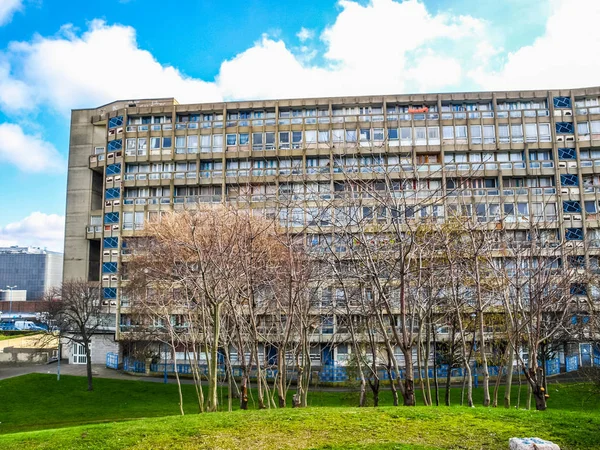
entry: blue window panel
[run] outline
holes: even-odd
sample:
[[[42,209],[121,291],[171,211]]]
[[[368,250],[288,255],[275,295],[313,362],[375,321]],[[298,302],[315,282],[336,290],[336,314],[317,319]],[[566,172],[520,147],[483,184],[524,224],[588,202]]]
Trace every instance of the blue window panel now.
[[[104,262],[102,266],[102,272],[105,273],[116,273],[117,271],[117,263],[115,262]]]
[[[570,256],[568,257],[569,267],[572,268],[582,269],[585,268],[585,257],[582,255],[576,255],[574,256]]]
[[[567,122],[557,122],[555,126],[556,130],[556,134],[573,134],[574,132],[574,127],[573,123]]]
[[[103,298],[108,299],[116,299],[117,295],[117,290],[116,288],[108,287],[107,288],[103,288]]]
[[[107,224],[112,224],[119,223],[119,213],[117,212],[111,212],[109,213],[105,213],[104,219],[104,223]]]
[[[585,284],[581,283],[572,283],[570,287],[570,294],[573,295],[579,296],[583,296],[587,295],[587,289]]]
[[[565,233],[566,240],[571,241],[579,241],[583,240],[583,229],[579,228],[566,228]]]
[[[122,126],[123,124],[123,116],[117,116],[110,119],[109,120],[108,126],[109,128],[110,129]]]
[[[555,108],[571,108],[571,101],[570,97],[558,96],[553,98],[553,103]]]
[[[121,139],[117,139],[117,140],[110,141],[108,144],[108,151],[111,151],[118,150],[122,149],[122,141]]]
[[[106,190],[105,197],[106,200],[115,199],[120,198],[120,188],[110,188]]]
[[[577,315],[576,317],[575,315],[571,317],[571,323],[572,325],[576,325],[578,321],[577,319]]]
[[[114,164],[108,165],[106,169],[106,176],[120,174],[121,172],[121,165],[120,163],[116,163]]]
[[[574,148],[558,148],[558,156],[560,160],[563,160],[576,159],[576,149]]]
[[[561,180],[561,185],[564,186],[578,186],[578,179],[577,175],[573,174],[561,174],[560,178]]]
[[[583,316],[582,319],[582,323],[585,324],[589,323],[589,318],[590,320],[589,316]]]
[[[582,209],[581,207],[581,203],[578,201],[563,201],[563,212],[566,213],[581,213]]]
[[[128,246],[126,241],[124,239],[122,242],[122,248],[127,248]]]
[[[105,249],[109,249],[118,248],[118,237],[107,237],[103,239],[103,246]]]

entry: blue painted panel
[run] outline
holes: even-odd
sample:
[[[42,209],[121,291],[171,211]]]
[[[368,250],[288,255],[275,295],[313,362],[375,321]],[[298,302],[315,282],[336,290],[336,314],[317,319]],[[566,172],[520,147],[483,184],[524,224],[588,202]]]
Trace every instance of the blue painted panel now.
[[[576,159],[576,149],[574,148],[558,148],[558,156],[560,160],[563,160]]]
[[[556,134],[573,134],[574,132],[574,127],[573,123],[567,122],[557,122],[555,126],[556,130]]]
[[[103,239],[103,246],[105,249],[109,249],[118,248],[118,237],[107,237]]]
[[[581,213],[582,209],[581,207],[581,203],[578,201],[563,201],[563,212],[566,213]]]
[[[106,169],[106,174],[107,176],[119,174],[121,173],[121,165],[120,163],[116,163],[114,164],[108,165]]]
[[[103,298],[108,299],[116,299],[117,293],[117,292],[116,288],[112,288],[108,287],[109,288],[103,288]]]
[[[119,213],[117,212],[111,212],[109,213],[105,213],[104,219],[104,223],[107,224],[112,224],[119,223]]]
[[[105,273],[116,273],[118,268],[118,266],[116,262],[104,262],[102,266],[102,272]]]
[[[571,101],[570,97],[558,96],[553,98],[553,103],[555,108],[571,108]]]
[[[106,200],[115,199],[120,198],[120,188],[110,188],[106,190],[105,197]]]
[[[577,175],[573,174],[561,174],[561,185],[564,186],[573,186],[577,187],[578,185],[578,179]]]
[[[122,149],[122,141],[121,139],[117,139],[117,140],[110,141],[108,144],[108,151],[111,151],[118,150]]]
[[[117,116],[110,119],[109,120],[108,126],[109,128],[110,129],[122,126],[123,124],[123,116]]]
[[[579,228],[566,228],[565,230],[565,234],[566,240],[571,241],[579,241],[583,240],[583,229]]]

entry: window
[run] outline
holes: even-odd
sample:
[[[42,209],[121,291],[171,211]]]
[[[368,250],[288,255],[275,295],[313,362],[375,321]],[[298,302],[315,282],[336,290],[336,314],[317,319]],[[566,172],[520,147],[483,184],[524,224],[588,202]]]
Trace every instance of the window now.
[[[538,141],[537,130],[538,130],[537,126],[534,122],[533,124],[526,124],[526,142],[536,142]]]
[[[446,140],[453,140],[454,138],[454,128],[451,126],[443,126],[443,139]]]
[[[290,133],[288,132],[279,132],[279,148],[284,149],[289,149],[290,147]]]
[[[471,143],[474,144],[481,144],[482,142],[482,135],[481,126],[477,125],[472,125],[470,129],[471,135]]]
[[[249,142],[249,134],[247,133],[240,133],[239,136],[239,145],[242,146],[248,146]]]
[[[439,127],[427,127],[428,144],[432,145],[439,145],[440,141]]]
[[[170,137],[163,137],[163,141],[162,146],[164,148],[171,148],[172,144],[172,138]]]
[[[305,142],[308,144],[312,144],[317,142],[317,131],[315,130],[309,130],[305,131]]]
[[[584,204],[585,204],[585,208],[586,214],[596,214],[597,212],[597,205],[595,201],[585,201]]]
[[[222,133],[217,135],[213,135],[213,152],[222,152],[223,150],[223,137]]]
[[[302,132],[300,131],[293,131],[292,134],[292,148],[297,149],[298,149],[302,147]]]
[[[373,131],[373,140],[379,142],[384,140],[384,129],[382,128],[375,128]]]
[[[198,143],[198,135],[192,135],[188,137],[187,141],[188,153],[197,153]]]
[[[318,134],[318,142],[321,143],[328,143],[330,139],[330,136],[329,131],[319,131]]]
[[[398,140],[399,137],[397,128],[391,128],[389,129],[388,130],[388,139],[391,140]]]
[[[344,139],[344,130],[339,129],[335,129],[333,130],[332,131],[333,143],[343,143]]]
[[[546,123],[538,125],[539,129],[539,141],[542,142],[549,142],[551,141],[551,137],[550,124]]]
[[[161,138],[159,137],[154,137],[150,138],[150,148],[153,149],[160,149],[160,144]]]
[[[529,154],[530,160],[533,161],[551,160],[551,155],[550,151],[530,151]]]
[[[355,130],[346,130],[346,142],[348,143],[357,141],[357,131]]]
[[[589,131],[589,126],[588,122],[579,122],[577,125],[577,129],[578,133],[580,136],[589,135],[590,129]]]
[[[508,125],[506,125],[500,124],[502,125],[498,125],[498,132],[499,142],[502,143],[509,143],[510,141],[509,133],[509,129]]]
[[[411,145],[412,143],[412,128],[408,127],[404,127],[400,128],[400,135],[401,145]]]
[[[226,142],[228,147],[232,146],[236,146],[237,140],[237,135],[235,134],[227,134],[226,137]]]
[[[467,139],[467,127],[465,126],[456,126],[455,129],[455,135],[456,139],[465,140]]]
[[[512,142],[515,143],[519,143],[523,142],[523,130],[522,125],[511,125],[511,132]]]
[[[426,145],[427,141],[426,140],[426,128],[424,127],[417,127],[413,130],[415,130],[415,145]]]
[[[360,132],[360,141],[370,141],[371,139],[371,130],[369,129],[361,129]]]
[[[496,140],[495,137],[495,129],[494,125],[484,125],[483,128],[483,136],[484,138],[483,143],[486,144],[494,144]]]

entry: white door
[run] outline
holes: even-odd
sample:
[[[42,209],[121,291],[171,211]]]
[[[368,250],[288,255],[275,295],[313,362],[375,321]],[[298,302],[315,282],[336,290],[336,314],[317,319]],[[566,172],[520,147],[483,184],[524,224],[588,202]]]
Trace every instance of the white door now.
[[[73,343],[73,364],[87,364],[87,357],[85,351],[85,347],[81,344],[77,343]]]

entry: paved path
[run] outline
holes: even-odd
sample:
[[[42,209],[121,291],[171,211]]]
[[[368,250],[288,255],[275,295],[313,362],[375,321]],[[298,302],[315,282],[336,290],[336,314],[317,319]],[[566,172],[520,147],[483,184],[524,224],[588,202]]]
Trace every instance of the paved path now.
[[[0,365],[0,380],[32,373],[57,374],[57,363],[52,364],[30,364],[14,365]],[[104,365],[92,365],[93,377],[102,378],[121,379],[130,381],[135,380],[164,383],[164,377],[155,377],[135,376],[111,369],[106,368]],[[60,367],[61,375],[87,376],[86,365],[77,365],[67,364],[63,362]],[[182,378],[181,384],[192,384],[194,380]],[[169,378],[168,383],[176,383],[175,378]]]

